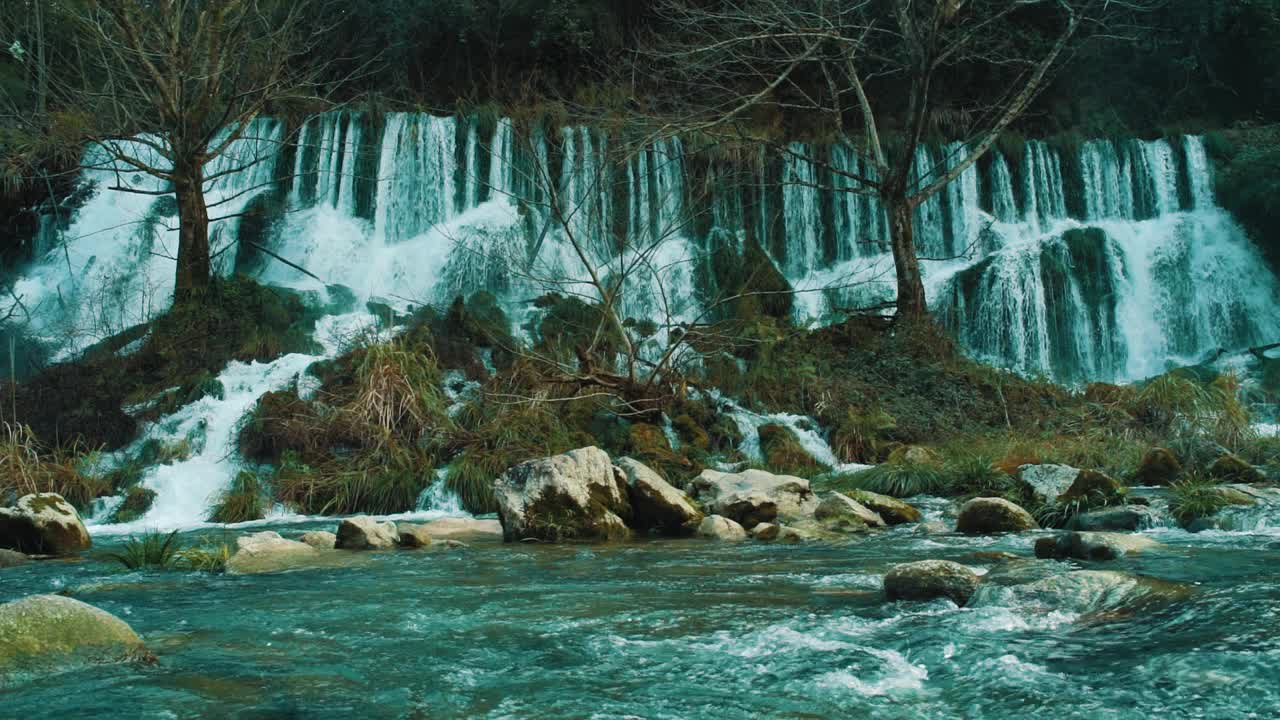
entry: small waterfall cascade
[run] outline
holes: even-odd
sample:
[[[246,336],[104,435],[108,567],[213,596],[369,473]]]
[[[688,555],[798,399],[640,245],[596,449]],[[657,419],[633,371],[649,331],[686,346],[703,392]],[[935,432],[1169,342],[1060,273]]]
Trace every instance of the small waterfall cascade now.
[[[624,277],[626,314],[666,327],[697,318],[716,291],[717,262],[739,262],[749,246],[759,247],[796,290],[796,320],[821,323],[834,309],[881,303],[894,295],[886,213],[876,198],[858,192],[856,179],[875,172],[851,147],[795,143],[777,152],[744,153],[730,164],[689,151],[675,138],[635,151],[623,135],[587,127],[531,128],[509,119],[343,111],[320,114],[291,129],[269,119],[259,119],[218,168],[253,156],[256,160],[208,185],[218,246],[233,246],[243,233],[322,280],[243,248],[218,255],[220,272],[251,272],[264,281],[316,292],[340,284],[359,296],[402,305],[441,304],[478,289],[496,294],[519,319],[539,293],[595,293],[588,281]],[[1030,141],[992,151],[916,209],[916,235],[932,309],[974,355],[1011,369],[1068,380],[1138,380],[1217,348],[1235,349],[1280,334],[1277,281],[1233,219],[1216,205],[1211,163],[1199,136],[1153,140],[1093,140],[1072,144]],[[122,193],[120,186],[163,193],[162,183],[115,163],[102,148],[89,148],[84,183],[97,189],[61,234],[64,240],[22,274],[13,287],[33,314],[32,335],[67,355],[151,316],[170,302],[176,217],[171,197]],[[922,188],[961,162],[967,147],[950,143],[917,149],[913,182]],[[235,218],[251,205],[269,210],[267,222]]]

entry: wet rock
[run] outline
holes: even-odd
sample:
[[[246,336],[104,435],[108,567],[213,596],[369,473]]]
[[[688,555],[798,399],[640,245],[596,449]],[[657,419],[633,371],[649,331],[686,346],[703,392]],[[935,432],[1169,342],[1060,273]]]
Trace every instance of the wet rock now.
[[[425,524],[424,527],[433,538],[440,539],[446,538],[453,539],[462,538],[472,541],[502,541],[502,527],[498,520],[484,520],[469,518],[442,518]]]
[[[777,475],[759,470],[749,470],[739,473],[728,473],[705,469],[690,485],[691,493],[707,512],[730,518],[743,525],[753,527],[758,523],[802,519],[812,516],[818,504],[808,480],[786,475]]]
[[[687,536],[695,533],[704,515],[694,504],[688,495],[672,486],[650,468],[631,458],[622,458],[617,463],[617,468],[625,478],[633,515],[632,527],[641,531],[656,531],[668,536]]]
[[[741,541],[747,538],[745,529],[738,523],[731,519],[717,515],[705,516],[701,522],[696,533],[698,537],[723,541]]]
[[[775,542],[790,543],[799,542],[809,539],[809,535],[795,528],[774,523],[760,523],[750,531],[750,536],[757,540],[765,542]]]
[[[1003,498],[976,498],[967,502],[961,507],[957,520],[956,530],[963,533],[974,534],[982,534],[1008,532],[1019,532],[1040,528],[1035,520],[1025,509]]]
[[[377,550],[395,548],[399,540],[399,533],[394,522],[379,522],[367,516],[358,516],[342,520],[338,527],[335,548],[345,550]]]
[[[509,470],[496,481],[494,488],[505,541],[517,541],[529,539],[549,541],[574,540],[619,540],[627,538],[631,532],[627,524],[632,514],[626,484],[604,451],[594,447],[587,447],[564,454],[525,462]]]
[[[1158,526],[1163,523],[1163,518],[1156,510],[1146,505],[1130,504],[1131,505],[1114,506],[1075,515],[1067,524],[1067,529],[1082,531],[1109,531],[1132,532]]]
[[[1102,532],[1066,532],[1055,536],[1040,538],[1035,542],[1035,553],[1038,558],[1051,559],[1073,559],[1095,561],[1107,561],[1159,547],[1159,543],[1152,539],[1142,535]]]
[[[1209,469],[1209,474],[1213,477],[1221,480],[1239,483],[1260,483],[1265,481],[1265,477],[1262,472],[1236,455],[1227,452],[1215,460]]]
[[[0,673],[22,670],[44,669],[70,662],[115,662],[149,657],[141,638],[122,620],[100,609],[74,599],[56,595],[36,595],[0,605]]]
[[[1123,572],[1091,570],[1070,571],[1064,564],[1043,560],[1046,565],[1037,567],[1045,576],[1023,583],[994,582],[989,574],[970,601],[969,607],[1015,607],[1030,612],[1092,613],[1133,607],[1144,602],[1168,603],[1184,599],[1191,590],[1181,584],[1134,576]]]
[[[0,547],[28,554],[55,555],[71,554],[90,548],[92,544],[89,534],[75,508],[59,495],[50,493],[23,496],[13,508],[0,508]]]
[[[1175,454],[1166,448],[1152,448],[1146,452],[1141,460],[1132,480],[1132,485],[1147,486],[1163,486],[1172,484],[1182,472],[1183,468]]]
[[[5,568],[14,567],[25,564],[30,560],[25,554],[7,549],[0,549],[0,568]]]
[[[308,543],[285,539],[275,531],[264,531],[236,538],[237,551],[226,563],[226,573],[231,574],[253,574],[279,571],[306,565],[313,561],[320,552]]]
[[[1053,503],[1072,486],[1081,470],[1066,465],[1048,464],[1029,464],[1021,466],[1018,474],[1020,479],[1032,492],[1038,499],[1045,503]]]
[[[406,523],[398,523],[396,526],[398,534],[398,543],[401,547],[410,548],[418,548],[429,547],[433,545],[433,541],[429,533],[424,526],[418,524]]]
[[[970,568],[955,562],[938,560],[927,560],[894,566],[883,580],[885,595],[888,600],[914,600],[921,601],[945,597],[964,607],[978,587],[980,579]]]
[[[336,548],[337,537],[334,533],[325,531],[309,531],[304,533],[300,536],[299,541],[318,550],[332,550]]]
[[[833,493],[822,501],[815,510],[814,516],[825,528],[846,532],[864,532],[870,529],[884,527],[885,523],[880,515],[847,496],[838,492]]]
[[[913,506],[895,498],[862,490],[852,490],[844,493],[849,497],[879,515],[886,525],[894,525],[920,522],[922,518],[921,512]]]
[[[1092,497],[1116,498],[1124,492],[1124,486],[1119,482],[1103,473],[1092,470],[1081,470],[1070,486],[1057,500],[1062,501],[1069,501]]]

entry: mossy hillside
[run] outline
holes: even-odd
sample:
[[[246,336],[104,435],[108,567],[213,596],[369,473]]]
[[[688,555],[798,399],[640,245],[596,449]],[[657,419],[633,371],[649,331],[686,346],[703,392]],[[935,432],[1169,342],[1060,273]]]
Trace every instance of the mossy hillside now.
[[[55,365],[13,389],[18,416],[44,442],[60,446],[77,443],[88,448],[119,449],[135,437],[139,422],[156,419],[210,392],[218,392],[212,380],[231,360],[268,361],[288,352],[310,352],[316,349],[309,336],[316,318],[294,293],[262,286],[242,276],[230,279],[216,279],[201,303],[176,307],[147,325],[132,329],[92,347],[74,362]],[[121,355],[121,351],[137,341],[142,344],[134,351]]]

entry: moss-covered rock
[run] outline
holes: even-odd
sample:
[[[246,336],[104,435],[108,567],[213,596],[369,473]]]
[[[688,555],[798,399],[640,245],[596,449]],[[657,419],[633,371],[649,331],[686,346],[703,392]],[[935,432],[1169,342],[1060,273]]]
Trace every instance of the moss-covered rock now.
[[[956,528],[958,532],[970,534],[984,534],[1027,531],[1039,528],[1038,522],[1024,509],[1004,498],[975,498],[965,503],[959,511]]]
[[[567,540],[608,541],[625,539],[632,533],[628,525],[632,512],[625,481],[615,469],[607,454],[595,447],[587,447],[556,456],[528,461],[510,469],[499,478],[493,487],[505,538],[508,542],[524,540],[560,541]]]
[[[1262,472],[1235,454],[1227,453],[1216,459],[1209,469],[1209,474],[1214,478],[1228,482],[1247,483],[1258,483],[1266,481]]]
[[[826,469],[806,451],[790,428],[779,424],[764,424],[757,429],[760,447],[765,463],[773,472],[806,477],[822,472]]]
[[[893,525],[920,522],[922,518],[921,512],[913,506],[895,498],[863,490],[853,489],[845,492],[846,495],[879,515],[887,525]]]
[[[0,508],[0,547],[31,554],[65,555],[88,549],[92,544],[89,534],[76,510],[58,494],[47,493],[23,496],[14,508]]]
[[[711,447],[711,439],[709,433],[689,415],[685,414],[672,418],[672,425],[682,443],[702,451],[708,451]]]
[[[922,465],[936,467],[941,467],[944,462],[943,458],[935,451],[927,447],[911,445],[913,446],[902,446],[895,449],[889,454],[886,462],[898,464]]]
[[[1102,561],[1118,559],[1127,555],[1136,554],[1159,547],[1159,543],[1144,535],[1104,532],[1067,532],[1055,536],[1040,538],[1035,542],[1035,553],[1038,558],[1047,559],[1074,559],[1092,561]]]
[[[111,519],[112,523],[126,523],[136,521],[145,515],[150,509],[156,497],[156,491],[140,486],[134,486],[125,491],[125,496],[122,502],[113,513]]]
[[[630,455],[659,473],[668,481],[678,486],[682,486],[701,470],[700,466],[685,455],[675,451],[662,428],[650,423],[637,422],[632,424],[628,433],[627,449]]]
[[[1119,482],[1103,473],[1092,470],[1081,470],[1067,490],[1057,499],[1061,502],[1093,498],[1113,499],[1122,495],[1125,491],[1125,487]]]
[[[842,532],[864,532],[874,528],[885,527],[885,522],[879,514],[847,496],[837,492],[830,495],[821,501],[815,509],[814,518],[826,528]]]
[[[886,598],[891,601],[898,600],[923,601],[945,597],[964,607],[978,588],[979,578],[970,568],[955,562],[938,560],[926,560],[894,566],[882,581]]]
[[[640,531],[653,531],[670,536],[686,536],[694,534],[705,515],[685,493],[670,485],[652,470],[632,458],[623,458],[617,461],[617,467],[625,477],[633,513],[632,527]]]
[[[1173,452],[1165,448],[1152,448],[1144,454],[1134,475],[1132,481],[1133,485],[1146,486],[1164,486],[1173,484],[1181,474],[1183,470],[1182,464]]]
[[[125,622],[107,612],[77,600],[57,595],[37,595],[0,605],[0,673],[40,670],[71,663],[114,662],[149,658],[142,640]]]

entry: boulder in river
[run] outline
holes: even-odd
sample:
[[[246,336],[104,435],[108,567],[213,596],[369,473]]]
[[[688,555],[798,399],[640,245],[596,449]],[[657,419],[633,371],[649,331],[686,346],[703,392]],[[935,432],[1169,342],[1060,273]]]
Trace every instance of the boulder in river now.
[[[1035,553],[1038,558],[1049,559],[1073,559],[1093,561],[1115,560],[1128,555],[1138,553],[1158,547],[1159,543],[1148,537],[1141,535],[1105,532],[1066,532],[1054,536],[1039,538],[1035,544]]]
[[[1042,561],[1042,566],[1028,565],[1039,569],[1038,577],[1028,577],[1026,582],[1011,582],[1014,578],[987,577],[969,602],[970,607],[1016,607],[1029,612],[1093,613],[1114,611],[1144,603],[1166,604],[1184,599],[1191,590],[1185,585],[1113,571],[1091,570],[1072,570],[1063,563]]]
[[[1163,486],[1172,484],[1183,471],[1182,465],[1173,452],[1166,448],[1157,448],[1149,450],[1144,454],[1132,479],[1132,484],[1139,486]]]
[[[752,469],[737,473],[727,473],[714,470],[705,470],[690,483],[691,494],[708,512],[731,518],[743,526],[753,527],[759,523],[803,519],[811,517],[818,504],[808,480],[788,475],[777,475],[765,471]]]
[[[1038,499],[1046,504],[1056,502],[1059,496],[1066,492],[1081,471],[1071,466],[1055,464],[1029,464],[1021,466],[1018,475],[1022,483],[1027,486]]]
[[[13,508],[0,508],[0,547],[28,554],[57,555],[72,554],[89,548],[92,544],[89,534],[75,508],[59,495],[51,493],[24,495]]]
[[[394,522],[379,522],[367,516],[358,516],[344,519],[339,523],[335,548],[345,550],[375,550],[390,549],[396,547],[399,541],[399,532]]]
[[[1059,496],[1058,501],[1069,501],[1094,497],[1115,498],[1124,493],[1124,486],[1120,483],[1106,474],[1093,470],[1081,470],[1067,490]]]
[[[424,526],[418,524],[406,523],[399,523],[396,525],[398,533],[398,542],[401,547],[412,548],[419,548],[430,547],[433,542],[430,534]]]
[[[30,560],[25,554],[11,550],[5,549],[0,549],[0,569],[10,567],[14,567],[25,564]]]
[[[336,548],[337,537],[335,533],[324,531],[309,531],[303,533],[298,540],[318,550],[332,550]]]
[[[605,452],[595,447],[586,447],[556,456],[528,461],[512,468],[497,479],[494,489],[505,540],[512,541],[531,539],[548,541],[577,540],[608,541],[626,539],[631,533],[627,523],[632,514],[626,483]]]
[[[280,571],[308,565],[315,561],[320,553],[316,548],[307,543],[285,539],[275,531],[264,531],[236,538],[237,552],[226,562],[226,573],[231,574],[253,574]]]
[[[1091,531],[1132,532],[1158,526],[1163,522],[1160,514],[1148,505],[1130,504],[1107,507],[1073,516],[1067,524],[1068,530]]]
[[[972,534],[983,534],[1009,532],[1020,532],[1039,528],[1038,523],[1026,510],[1016,504],[1002,498],[975,498],[965,503],[960,509],[956,526],[957,532]]]
[[[733,542],[745,540],[747,536],[745,529],[738,523],[731,519],[717,515],[711,515],[703,518],[697,530],[697,536],[703,538]]]
[[[668,536],[688,536],[695,533],[704,516],[703,512],[697,508],[688,495],[668,483],[654,471],[633,458],[621,458],[616,465],[625,478],[633,515],[633,528],[643,531],[653,530]]]
[[[885,522],[880,515],[842,493],[836,492],[823,499],[814,512],[815,519],[828,529],[846,532],[864,532],[870,529],[885,527]]]
[[[848,497],[878,514],[887,525],[893,525],[920,522],[923,516],[918,509],[907,503],[895,498],[863,490],[849,490],[844,493]]]
[[[0,605],[0,673],[44,669],[68,663],[117,662],[124,660],[141,660],[150,658],[140,637],[124,622],[110,613],[72,598],[56,595],[35,595]]]
[[[464,539],[470,542],[487,541],[501,541],[503,533],[499,520],[488,520],[469,518],[442,518],[425,524],[424,527],[433,539]]]
[[[754,527],[750,532],[751,537],[759,541],[789,543],[800,542],[810,538],[808,534],[795,528],[774,523],[761,523]]]
[[[886,575],[883,582],[885,595],[888,600],[911,600],[920,601],[946,597],[963,607],[978,588],[979,578],[970,568],[955,562],[939,560],[925,560],[895,566]]]

